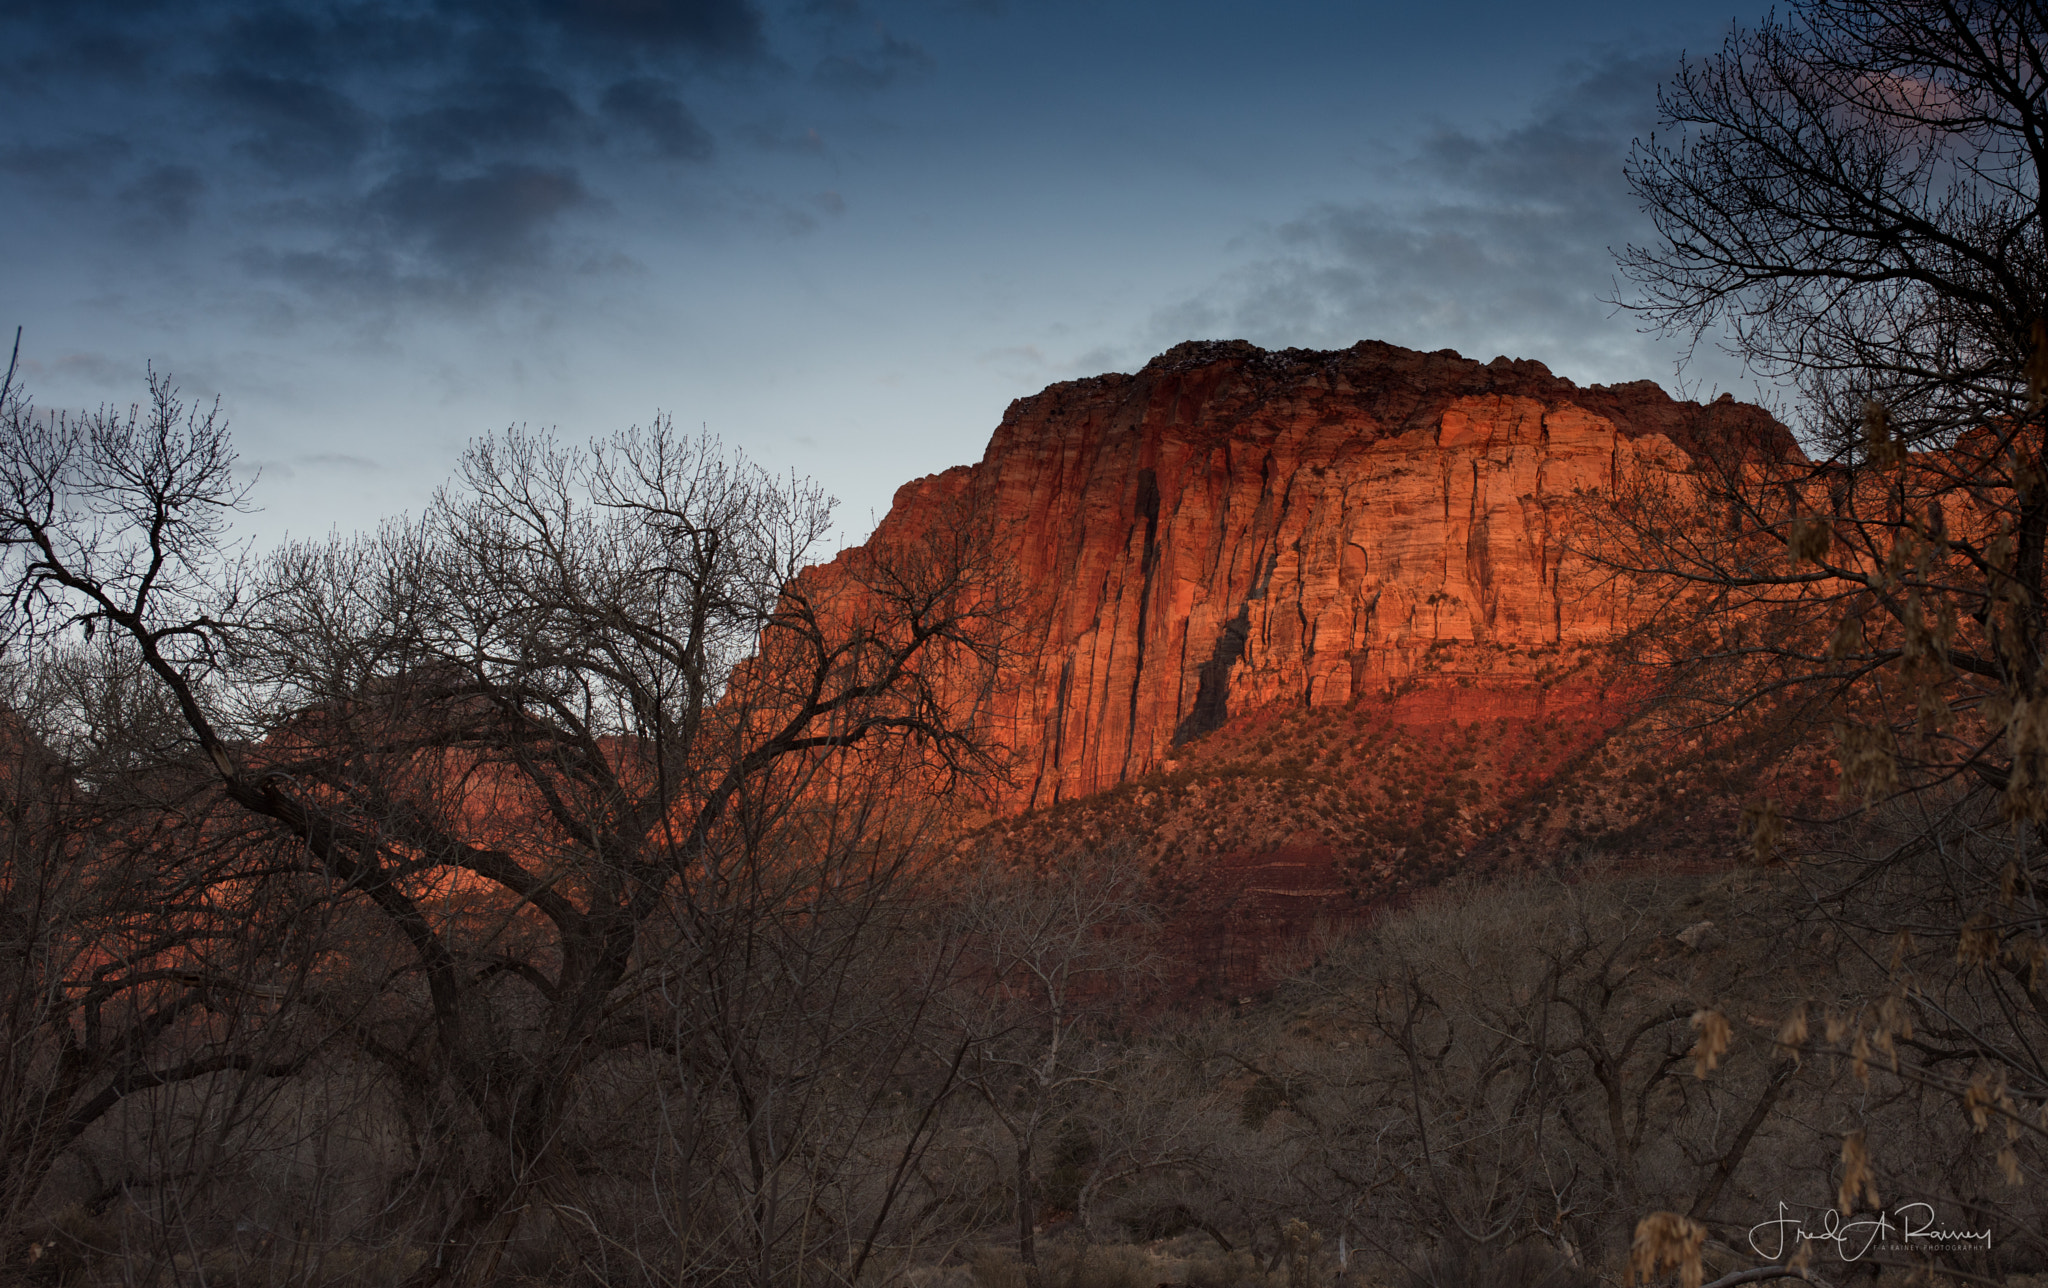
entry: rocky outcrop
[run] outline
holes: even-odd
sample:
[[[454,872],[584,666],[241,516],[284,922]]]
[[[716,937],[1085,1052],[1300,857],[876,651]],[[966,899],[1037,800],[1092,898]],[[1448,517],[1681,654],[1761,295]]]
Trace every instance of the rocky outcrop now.
[[[1367,342],[1339,352],[1265,351],[1241,341],[1180,344],[1137,372],[1058,384],[1010,406],[980,463],[906,484],[872,543],[903,541],[966,498],[988,517],[1028,599],[1027,626],[997,712],[1015,762],[1010,804],[1025,809],[1099,792],[1172,761],[1182,747],[1238,716],[1267,708],[1337,708],[1429,676],[1476,687],[1527,685],[1564,654],[1607,639],[1629,624],[1629,606],[1573,550],[1583,502],[1642,470],[1683,470],[1698,452],[1739,437],[1791,447],[1790,437],[1760,409],[1725,400],[1709,406],[1674,401],[1652,382],[1582,389],[1531,361],[1481,362]]]

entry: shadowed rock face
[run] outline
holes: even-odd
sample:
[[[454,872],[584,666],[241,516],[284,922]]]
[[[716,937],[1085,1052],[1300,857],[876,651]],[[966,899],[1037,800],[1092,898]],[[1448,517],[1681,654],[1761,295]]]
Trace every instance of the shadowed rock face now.
[[[904,539],[965,494],[994,515],[1000,542],[1037,609],[998,712],[1017,760],[1012,806],[1027,809],[1098,792],[1161,766],[1183,745],[1246,713],[1276,707],[1336,707],[1419,680],[1472,686],[1470,716],[1485,714],[1487,689],[1534,684],[1538,668],[1628,626],[1625,607],[1567,546],[1577,496],[1600,493],[1636,469],[1682,470],[1703,446],[1738,435],[1792,443],[1763,410],[1725,400],[1709,407],[1673,401],[1651,382],[1582,389],[1530,361],[1480,362],[1366,342],[1344,351],[1265,351],[1244,342],[1196,342],[1169,349],[1139,372],[1063,383],[1011,405],[980,463],[906,484],[873,541]]]

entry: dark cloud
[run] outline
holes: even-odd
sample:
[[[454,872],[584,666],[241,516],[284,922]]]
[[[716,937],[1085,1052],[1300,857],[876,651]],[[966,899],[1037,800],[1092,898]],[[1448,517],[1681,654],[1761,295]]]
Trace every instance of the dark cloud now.
[[[666,50],[685,48],[718,55],[752,57],[762,53],[763,33],[760,11],[743,0],[538,0],[534,9],[566,34],[590,40]],[[488,10],[497,7],[484,0]]]
[[[40,66],[91,70],[93,58],[116,58],[103,71],[118,75],[176,58],[189,47],[203,46],[215,61],[302,75],[316,69],[350,69],[371,58],[412,65],[461,59],[474,69],[539,57],[617,63],[621,56],[659,61],[682,55],[721,61],[758,59],[766,55],[764,15],[751,0],[420,0],[414,3],[367,0],[206,0],[171,6],[157,0],[15,0],[4,19],[18,35],[7,61],[34,57]]]
[[[229,65],[299,76],[329,73],[345,55],[338,46],[333,15],[319,15],[280,6],[249,13],[229,13],[218,47],[222,61]]]
[[[400,119],[392,124],[393,139],[408,152],[414,165],[472,161],[480,153],[525,155],[569,142],[585,115],[569,94],[561,88],[530,72],[489,82],[450,86],[441,105]]]
[[[607,118],[650,142],[658,154],[673,159],[706,160],[714,150],[712,137],[664,82],[646,77],[615,83],[605,91],[600,107]]]
[[[157,70],[150,41],[132,33],[130,26],[113,21],[103,26],[73,26],[59,18],[35,38],[20,41],[0,64],[13,76],[29,83],[47,83],[74,80],[122,80],[135,84],[147,84]],[[64,20],[77,15],[67,11]]]
[[[51,185],[81,197],[89,192],[92,182],[128,160],[134,150],[127,141],[111,134],[97,133],[57,142],[0,146],[0,171]]]
[[[244,456],[238,465],[249,476],[259,476],[266,484],[303,479],[314,486],[355,483],[391,475],[393,467],[387,460],[354,452],[332,451],[313,451],[290,455],[266,456]],[[350,435],[350,446],[366,446],[362,435]],[[396,458],[400,463],[407,463],[401,447]],[[274,448],[284,446],[275,437],[269,442]],[[321,433],[315,442],[330,438],[330,433]]]
[[[1397,164],[1384,186],[1405,197],[1365,203],[1320,205],[1269,232],[1263,257],[1214,288],[1161,314],[1154,326],[1169,334],[1246,334],[1270,343],[1340,346],[1366,336],[1431,348],[1447,345],[1489,357],[1497,351],[1597,369],[1621,361],[1647,362],[1648,347],[1609,301],[1619,290],[1610,249],[1650,232],[1620,174],[1630,140],[1649,126],[1658,83],[1679,61],[1674,52],[1616,54],[1584,66],[1521,124],[1491,132],[1439,128]]]
[[[874,93],[885,89],[902,79],[928,71],[932,65],[931,57],[921,48],[912,42],[884,35],[873,49],[856,56],[833,55],[820,61],[813,72],[814,80],[824,87],[846,93]]]
[[[1645,224],[1622,179],[1622,165],[1632,139],[1652,127],[1658,86],[1677,66],[1681,55],[1675,51],[1616,53],[1576,68],[1567,85],[1544,101],[1528,121],[1514,128],[1483,134],[1441,128],[1426,136],[1416,158],[1416,170],[1447,185],[1460,207],[1519,216],[1589,218],[1604,232],[1634,231]]]
[[[750,145],[763,151],[811,155],[823,155],[827,150],[823,137],[816,128],[795,127],[783,120],[743,124],[734,131],[735,135]]]
[[[694,88],[789,77],[787,64],[769,53],[764,15],[754,0],[199,0],[175,7],[150,0],[19,0],[0,9],[0,113],[10,124],[0,155],[0,186],[35,185],[36,200],[82,202],[115,193],[119,207],[101,227],[147,238],[190,224],[202,196],[216,204],[240,263],[313,289],[458,280],[471,294],[546,266],[569,219],[605,208],[593,189],[607,179],[630,184],[629,158],[705,161],[715,153],[714,134],[690,107]],[[924,56],[888,42],[849,79],[888,80]]]
[[[370,472],[383,469],[381,463],[369,457],[342,453],[312,453],[298,458],[301,463],[312,466]]]
[[[341,298],[369,310],[372,319],[387,321],[393,308],[469,308],[484,302],[505,285],[530,282],[554,266],[553,237],[576,211],[602,206],[573,169],[502,162],[474,172],[448,175],[424,168],[391,176],[347,208],[324,211],[323,236],[314,248],[255,245],[244,248],[240,263],[250,272],[323,298]]]
[[[153,166],[121,192],[124,213],[130,222],[150,232],[162,233],[183,231],[190,225],[196,205],[206,186],[203,175],[189,166],[171,164]]]
[[[117,360],[103,352],[65,354],[53,359],[40,361],[25,355],[21,362],[21,373],[33,381],[49,376],[69,377],[86,383],[114,387],[133,380],[135,373],[134,364],[124,359]]]
[[[278,175],[296,177],[330,172],[358,160],[371,140],[372,117],[336,88],[313,81],[230,68],[202,78],[205,93],[227,113],[238,134],[233,148]]]
[[[531,268],[545,253],[546,235],[564,215],[592,201],[575,171],[506,162],[475,174],[452,178],[426,170],[397,175],[378,186],[370,195],[366,209],[394,242],[431,256],[435,262],[472,274],[508,267]]]

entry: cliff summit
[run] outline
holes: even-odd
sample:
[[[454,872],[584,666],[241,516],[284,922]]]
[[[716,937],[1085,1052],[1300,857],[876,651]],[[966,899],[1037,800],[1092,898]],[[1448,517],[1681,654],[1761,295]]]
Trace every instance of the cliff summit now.
[[[1741,438],[1795,451],[1789,434],[1763,410],[1726,399],[1707,405],[1675,401],[1651,381],[1583,388],[1532,361],[1417,352],[1370,340],[1340,351],[1265,350],[1241,340],[1183,342],[1129,375],[1111,374],[1056,384],[1009,407],[979,463],[905,485],[872,540],[902,540],[964,495],[988,512],[1035,610],[997,714],[1014,759],[1011,806],[1028,810],[1102,791],[1155,769],[1237,716],[1273,708],[1338,708],[1433,677],[1491,688],[1528,686],[1570,652],[1611,639],[1629,624],[1628,607],[1567,543],[1573,505],[1637,470],[1682,470],[1711,443]]]

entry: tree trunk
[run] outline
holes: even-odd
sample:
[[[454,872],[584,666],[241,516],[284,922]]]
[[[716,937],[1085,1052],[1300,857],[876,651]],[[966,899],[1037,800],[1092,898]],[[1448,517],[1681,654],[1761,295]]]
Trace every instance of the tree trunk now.
[[[1017,1151],[1017,1175],[1016,1186],[1019,1259],[1026,1267],[1037,1266],[1035,1243],[1035,1223],[1036,1207],[1033,1183],[1033,1165],[1031,1140],[1028,1134],[1019,1139]]]

